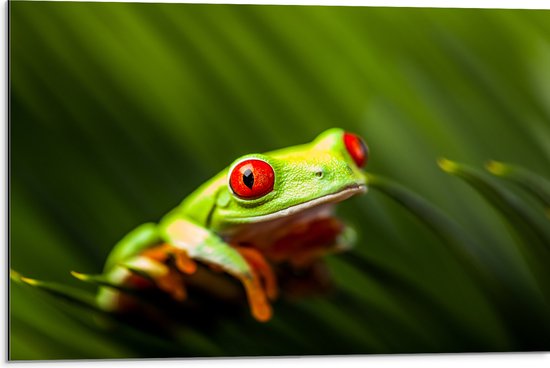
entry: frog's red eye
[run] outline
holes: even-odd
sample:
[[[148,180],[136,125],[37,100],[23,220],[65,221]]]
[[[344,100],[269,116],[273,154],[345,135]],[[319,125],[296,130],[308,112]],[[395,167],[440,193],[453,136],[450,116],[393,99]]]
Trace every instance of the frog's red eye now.
[[[343,136],[344,143],[348,152],[358,167],[363,167],[367,163],[368,159],[368,147],[362,138],[354,134],[346,132]]]
[[[272,167],[267,162],[257,159],[249,159],[241,162],[235,166],[230,174],[230,180],[229,180],[231,188],[236,195],[245,199],[252,199],[261,197],[267,194],[273,190],[274,182],[274,172]]]

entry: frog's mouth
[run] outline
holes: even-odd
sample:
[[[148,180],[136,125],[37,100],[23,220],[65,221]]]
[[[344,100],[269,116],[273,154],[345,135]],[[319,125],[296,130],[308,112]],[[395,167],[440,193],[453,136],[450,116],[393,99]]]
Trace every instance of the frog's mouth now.
[[[283,218],[287,218],[305,211],[309,209],[316,208],[325,204],[334,204],[342,201],[354,195],[364,193],[368,190],[365,184],[355,184],[354,185],[348,186],[338,192],[330,194],[296,205],[269,214],[251,217],[246,219],[246,222],[258,223],[275,220]]]
[[[337,192],[330,194],[269,214],[247,218],[247,222],[226,230],[221,235],[228,243],[243,245],[249,245],[261,250],[269,258],[275,260],[281,260],[304,249],[320,248],[335,244],[336,238],[343,230],[343,225],[334,215],[334,205],[354,195],[367,192],[366,185],[358,184],[346,187]]]
[[[244,233],[250,236],[257,232],[268,234],[271,229],[276,230],[285,227],[289,225],[293,227],[302,223],[310,222],[317,219],[332,217],[334,205],[352,196],[367,192],[367,187],[363,184],[355,184],[346,187],[337,192],[330,194],[296,205],[268,214],[244,218],[238,218],[240,225],[233,227],[222,232],[222,236],[233,238],[236,236],[238,239]]]

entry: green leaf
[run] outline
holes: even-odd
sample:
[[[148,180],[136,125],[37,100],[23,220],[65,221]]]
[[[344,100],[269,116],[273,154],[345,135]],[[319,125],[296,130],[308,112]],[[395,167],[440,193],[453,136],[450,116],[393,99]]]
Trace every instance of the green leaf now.
[[[372,173],[367,174],[369,188],[378,190],[397,202],[413,214],[447,244],[455,256],[460,260],[463,265],[475,274],[480,274],[481,270],[483,269],[479,263],[477,252],[479,246],[460,225],[441,210],[417,194],[392,180]]]
[[[516,195],[497,182],[493,181],[479,170],[445,159],[441,159],[437,162],[443,171],[461,178],[475,189],[501,213],[503,218],[521,243],[517,246],[532,268],[531,272],[538,282],[541,291],[550,305],[550,269],[547,261],[550,256],[550,227],[543,214],[538,212]]]
[[[55,283],[38,280],[22,276],[21,274],[14,270],[10,270],[10,279],[15,282],[33,287],[45,292],[51,295],[97,311],[100,311],[95,302],[95,295],[81,289],[70,287],[66,285]]]
[[[502,186],[495,182],[490,180],[480,171],[464,165],[442,158],[437,162],[443,171],[461,178],[473,187],[481,194],[503,214],[514,230],[516,230],[521,237],[528,240],[532,245],[539,244],[541,249],[545,249],[550,252],[550,227],[543,217],[526,203]],[[542,253],[548,257],[549,253]]]
[[[539,336],[535,337],[532,332],[524,326],[544,323],[544,330],[540,333],[544,336],[550,336],[550,322],[545,316],[545,306],[533,307],[534,314],[522,321],[517,320],[518,307],[513,304],[517,296],[523,299],[524,295],[518,296],[506,288],[485,266],[480,255],[481,245],[469,236],[465,230],[455,221],[441,210],[423,198],[401,185],[389,179],[368,173],[368,181],[370,188],[377,190],[387,195],[401,205],[434,232],[452,252],[463,267],[467,276],[472,278],[488,299],[492,305],[494,313],[499,315],[501,320],[514,335],[521,336],[522,340],[538,344]],[[426,304],[431,304],[434,310],[439,309],[439,302],[428,300]],[[450,162],[439,160],[439,164],[449,170]],[[542,272],[547,273],[542,264],[537,263],[535,267]],[[393,276],[390,285],[395,284],[395,280]],[[421,297],[422,293],[418,291],[417,296]],[[546,277],[539,274],[539,279]],[[548,279],[538,281],[545,283]],[[406,280],[399,283],[406,283]]]
[[[541,202],[545,208],[546,215],[550,220],[550,182],[541,176],[536,174],[533,172],[521,167],[496,161],[489,161],[486,165],[486,169],[493,174],[508,180],[516,184],[531,194]]]

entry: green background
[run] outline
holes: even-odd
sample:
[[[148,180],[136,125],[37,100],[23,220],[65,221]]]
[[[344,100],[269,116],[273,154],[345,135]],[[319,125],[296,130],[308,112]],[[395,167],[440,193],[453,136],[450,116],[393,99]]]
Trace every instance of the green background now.
[[[10,283],[10,359],[45,359],[436,352],[550,350],[550,314],[537,272],[525,257],[531,243],[519,237],[512,223],[466,183],[441,171],[435,161],[441,156],[480,168],[491,158],[520,165],[544,177],[550,178],[550,17],[549,11],[278,6],[31,2],[11,1],[10,5],[11,119],[11,267],[26,276],[90,290],[94,289],[70,277],[69,270],[98,273],[112,245],[136,225],[159,219],[199,185],[241,155],[308,142],[325,129],[336,126],[361,134],[369,144],[371,157],[366,171],[392,179],[436,206],[459,225],[462,233],[477,241],[472,251],[479,263],[463,262],[450,245],[433,234],[420,219],[374,188],[368,194],[340,204],[338,213],[360,233],[356,248],[347,254],[327,257],[335,288],[331,294],[274,303],[275,318],[265,325],[252,320],[246,309],[228,319],[213,312],[214,325],[177,325],[178,335],[169,339],[122,324],[103,326],[94,313],[19,283]],[[488,274],[493,286],[481,288],[476,275]],[[525,202],[539,210],[525,195],[517,193]]]

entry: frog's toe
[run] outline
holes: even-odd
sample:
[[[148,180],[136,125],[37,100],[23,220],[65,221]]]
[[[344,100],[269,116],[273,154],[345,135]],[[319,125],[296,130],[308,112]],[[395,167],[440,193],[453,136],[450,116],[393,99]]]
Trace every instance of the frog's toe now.
[[[187,294],[184,282],[182,275],[173,269],[169,269],[168,273],[159,277],[154,280],[157,286],[162,290],[170,294],[172,298],[178,301],[182,301],[186,299]]]
[[[177,269],[183,273],[187,274],[191,274],[195,272],[197,268],[196,263],[191,259],[186,251],[178,248],[170,244],[167,243],[148,249],[141,253],[141,256],[148,258],[152,260],[164,263],[172,256]]]
[[[272,315],[272,310],[265,293],[263,289],[259,280],[258,276],[254,271],[252,275],[244,276],[241,279],[246,291],[248,300],[251,310],[253,317],[257,320],[261,322],[266,322],[271,319]]]
[[[176,267],[182,272],[186,274],[194,274],[197,269],[197,265],[188,255],[185,251],[176,251],[172,253],[174,257]]]
[[[186,298],[186,291],[182,274],[173,268],[150,257],[143,255],[131,260],[122,265],[132,272],[145,277],[153,282],[158,288],[172,296],[175,300],[182,301]]]
[[[262,254],[257,250],[253,248],[245,247],[235,247],[236,249],[243,257],[247,262],[256,272],[261,278],[264,284],[266,296],[271,300],[277,299],[278,294],[278,290],[277,281],[275,275],[271,266],[266,260]]]

